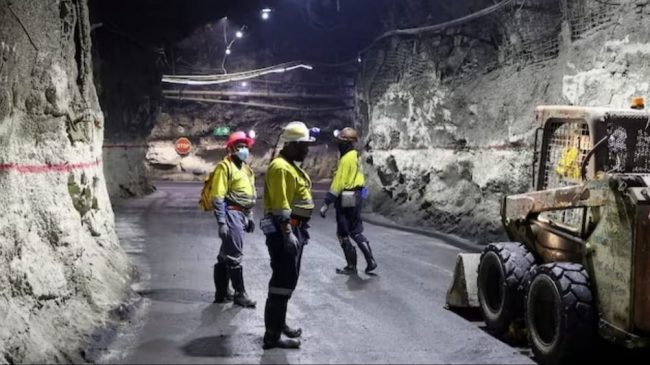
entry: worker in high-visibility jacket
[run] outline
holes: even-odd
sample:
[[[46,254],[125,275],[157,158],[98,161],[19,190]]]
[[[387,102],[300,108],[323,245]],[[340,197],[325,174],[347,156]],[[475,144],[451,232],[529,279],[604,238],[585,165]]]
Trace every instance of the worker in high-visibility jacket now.
[[[290,122],[283,130],[280,140],[284,145],[278,156],[270,163],[265,176],[264,199],[264,208],[265,216],[260,223],[261,228],[265,234],[271,262],[272,274],[269,283],[269,288],[264,315],[266,329],[262,345],[266,349],[277,347],[282,348],[300,348],[300,341],[296,338],[301,336],[302,332],[301,328],[291,328],[286,323],[286,314],[288,302],[298,282],[303,248],[308,242],[309,236],[307,224],[314,208],[311,191],[312,184],[309,175],[296,164],[305,160],[309,145],[315,139],[303,122]],[[289,338],[281,338],[282,333]]]
[[[340,158],[337,169],[329,190],[320,209],[320,214],[324,219],[330,206],[334,204],[336,210],[337,236],[341,245],[347,264],[344,268],[335,270],[341,274],[355,274],[357,270],[357,257],[356,250],[350,240],[354,240],[363,254],[367,264],[365,272],[369,273],[376,269],[377,264],[373,256],[369,241],[363,234],[363,225],[361,217],[361,206],[366,191],[364,186],[365,180],[359,158],[358,152],[354,147],[354,143],[358,141],[358,134],[355,129],[347,127],[340,131],[334,131],[340,154]]]
[[[213,273],[216,292],[215,297],[215,303],[221,303],[231,299],[239,306],[255,308],[256,302],[250,299],[246,293],[243,276],[242,260],[243,256],[243,240],[244,232],[253,232],[255,227],[252,210],[256,201],[255,178],[254,173],[246,162],[249,157],[249,150],[255,141],[243,131],[238,131],[231,134],[227,141],[226,147],[229,153],[215,168],[212,183],[212,189],[213,197],[212,202],[219,229],[219,236],[222,242]],[[234,296],[228,293],[228,284],[230,280],[235,291]]]

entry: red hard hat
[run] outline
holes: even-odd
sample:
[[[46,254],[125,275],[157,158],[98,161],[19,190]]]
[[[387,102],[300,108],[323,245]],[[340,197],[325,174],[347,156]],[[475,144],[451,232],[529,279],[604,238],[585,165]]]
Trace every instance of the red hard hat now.
[[[230,148],[234,145],[239,142],[245,142],[250,149],[254,143],[254,139],[248,136],[245,132],[241,131],[237,131],[233,133],[232,133],[229,137],[226,144],[226,148]]]

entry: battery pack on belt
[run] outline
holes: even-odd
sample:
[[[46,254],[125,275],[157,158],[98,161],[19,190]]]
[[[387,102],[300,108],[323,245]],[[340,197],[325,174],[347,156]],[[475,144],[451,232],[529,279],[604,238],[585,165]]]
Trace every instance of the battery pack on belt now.
[[[267,235],[273,234],[277,232],[278,232],[278,230],[274,221],[272,217],[268,216],[260,220],[260,227],[264,234]]]

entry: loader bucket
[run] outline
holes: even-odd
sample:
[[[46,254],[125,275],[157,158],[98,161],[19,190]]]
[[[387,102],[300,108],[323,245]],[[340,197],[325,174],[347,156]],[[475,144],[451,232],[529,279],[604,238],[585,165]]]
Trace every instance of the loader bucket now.
[[[446,306],[449,308],[474,308],[479,307],[478,295],[477,278],[478,268],[481,254],[477,253],[460,253],[457,257],[456,263],[453,276],[453,280],[447,292],[446,299]]]

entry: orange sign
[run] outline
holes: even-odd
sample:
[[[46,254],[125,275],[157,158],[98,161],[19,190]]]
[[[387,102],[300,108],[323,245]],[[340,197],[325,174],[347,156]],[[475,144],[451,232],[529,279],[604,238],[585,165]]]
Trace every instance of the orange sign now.
[[[191,150],[192,145],[191,144],[190,140],[185,137],[181,137],[176,140],[175,144],[175,148],[176,152],[180,155],[187,155]]]

